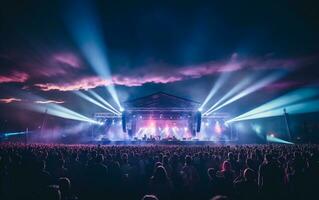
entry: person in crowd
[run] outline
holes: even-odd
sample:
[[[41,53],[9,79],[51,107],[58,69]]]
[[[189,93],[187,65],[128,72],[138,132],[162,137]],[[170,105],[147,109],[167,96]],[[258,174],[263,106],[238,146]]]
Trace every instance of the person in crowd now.
[[[155,195],[157,197],[162,200],[167,200],[171,199],[173,187],[171,182],[164,167],[160,165],[161,166],[157,166],[153,176],[151,177],[150,182],[149,189],[150,187],[150,193]]]
[[[257,175],[255,171],[249,168],[246,168],[243,173],[243,177],[241,174],[239,177],[238,176],[234,182],[234,186],[237,199],[240,200],[251,200],[258,199],[258,185],[256,179],[257,181]]]
[[[59,177],[58,185],[59,183],[59,188],[61,195],[61,200],[76,200],[78,199],[77,196],[74,195],[71,190],[71,183],[69,179],[65,177],[61,177],[60,179]]]

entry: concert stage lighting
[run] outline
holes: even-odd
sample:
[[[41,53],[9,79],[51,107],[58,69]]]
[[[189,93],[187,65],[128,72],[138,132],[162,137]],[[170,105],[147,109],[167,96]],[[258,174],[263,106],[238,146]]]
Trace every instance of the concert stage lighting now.
[[[319,111],[319,100],[315,100],[313,101],[309,101],[301,103],[291,105],[284,107],[287,111],[288,114],[299,114],[315,112]],[[278,108],[276,109],[264,112],[259,113],[254,115],[251,115],[247,117],[238,119],[235,121],[241,121],[245,120],[254,119],[264,118],[271,117],[280,116],[284,114],[283,109],[284,108]],[[231,122],[235,120],[233,120],[228,121]]]
[[[94,99],[79,91],[74,91],[75,94],[88,101],[110,112],[111,112],[116,115],[118,115],[120,114],[107,107],[103,105]]]
[[[219,77],[211,90],[200,107],[199,109],[202,111],[206,105],[218,91],[229,78],[231,74],[227,69],[229,68],[233,68],[236,63],[232,60],[226,65],[225,66],[224,73]]]
[[[220,99],[210,108],[202,115],[207,115],[207,113],[209,113],[221,103],[230,97],[238,92],[244,88],[250,83],[251,83],[252,79],[248,78],[247,78],[243,80],[234,87],[228,92]]]
[[[319,95],[319,90],[315,88],[303,88],[305,89],[300,89],[289,93],[269,102],[243,114],[232,119],[227,121],[228,123],[231,122],[244,120],[261,118],[266,117],[278,116],[283,114],[283,110],[285,107],[290,114],[296,114],[305,112],[313,112],[317,110],[319,106],[316,106],[316,101],[301,102],[299,101],[304,101],[307,99],[312,98]],[[297,102],[301,103],[296,104]]]
[[[260,89],[277,80],[283,77],[284,73],[282,72],[276,72],[278,73],[274,73],[268,76],[267,76],[260,81],[251,86],[231,98],[225,102],[221,105],[211,110],[210,112],[206,113],[206,115],[209,115],[218,110],[229,104],[242,98]]]
[[[78,113],[62,106],[61,105],[53,104],[36,104],[38,105],[33,104],[31,105],[24,105],[23,108],[42,113],[46,113],[46,114],[63,118],[68,119],[87,122],[95,124],[98,124],[98,122],[85,116]]]
[[[22,131],[24,132],[13,132],[1,134],[1,135],[5,135],[3,136],[7,137],[19,135],[23,135],[27,133],[27,131]]]
[[[119,114],[122,114],[116,109],[108,102],[102,97],[92,90],[87,91],[98,100],[106,106],[107,106],[115,112]]]
[[[95,11],[89,1],[81,1],[69,6],[72,8],[67,14],[67,20],[71,33],[74,37],[75,41],[81,50],[84,56],[88,62],[95,71],[101,78],[109,81],[109,83],[106,87],[108,91],[120,109],[122,108],[118,97],[114,87],[112,84],[112,78],[110,70],[109,62],[107,56],[107,50],[103,36],[102,29],[99,25],[99,21],[97,16],[95,15]]]
[[[25,102],[18,105],[21,109],[25,109],[41,113],[44,113],[50,115],[67,119],[69,119],[97,124],[97,121],[96,121],[76,112],[67,108],[62,106],[63,105],[52,103],[45,104],[41,104],[33,103],[38,101],[47,102],[48,102],[48,100],[36,95],[19,91],[19,93],[22,99],[26,99],[30,100]]]
[[[290,144],[294,144],[294,143],[283,140],[274,136],[274,134],[270,134],[272,135],[267,135],[267,137],[266,137],[268,142],[275,143]]]
[[[220,134],[222,133],[222,129],[219,122],[217,120],[215,123],[214,129],[215,133]]]

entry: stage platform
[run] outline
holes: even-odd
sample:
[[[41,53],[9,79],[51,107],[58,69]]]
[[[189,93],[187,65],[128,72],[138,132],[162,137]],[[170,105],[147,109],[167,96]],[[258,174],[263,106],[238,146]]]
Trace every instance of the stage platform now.
[[[235,141],[94,141],[90,143],[92,144],[111,145],[225,145],[229,144],[229,145],[233,144],[237,144],[237,142]]]

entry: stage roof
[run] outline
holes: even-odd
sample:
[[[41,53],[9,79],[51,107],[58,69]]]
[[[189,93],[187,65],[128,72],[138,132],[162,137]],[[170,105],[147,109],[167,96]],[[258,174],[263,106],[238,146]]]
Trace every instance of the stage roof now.
[[[129,111],[135,111],[139,110],[150,111],[196,111],[200,105],[200,103],[195,101],[180,97],[162,92],[158,92],[153,94],[135,99],[124,102],[123,103],[125,109]]]

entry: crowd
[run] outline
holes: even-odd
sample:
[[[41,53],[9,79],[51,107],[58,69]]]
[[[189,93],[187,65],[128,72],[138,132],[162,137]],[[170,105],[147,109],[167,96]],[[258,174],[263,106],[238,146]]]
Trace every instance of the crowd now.
[[[171,199],[190,200],[228,199],[232,200],[253,199],[318,199],[318,191],[316,191],[319,177],[319,145],[255,145],[221,146],[112,146],[86,145],[61,145],[19,144],[8,143],[0,145],[0,199],[23,199],[62,200],[125,199],[129,200],[152,199],[167,200]]]

